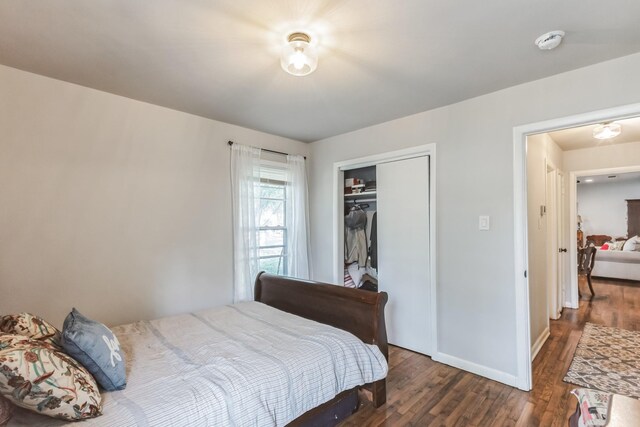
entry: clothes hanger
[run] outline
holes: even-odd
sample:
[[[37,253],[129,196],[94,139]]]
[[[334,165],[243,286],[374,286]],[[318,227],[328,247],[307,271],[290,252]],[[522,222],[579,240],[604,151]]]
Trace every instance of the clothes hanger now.
[[[371,205],[364,203],[366,204],[357,204],[357,202],[358,201],[354,200],[352,201],[353,205],[350,209],[351,213],[352,212],[358,209],[361,210],[363,210],[363,208],[367,208]]]

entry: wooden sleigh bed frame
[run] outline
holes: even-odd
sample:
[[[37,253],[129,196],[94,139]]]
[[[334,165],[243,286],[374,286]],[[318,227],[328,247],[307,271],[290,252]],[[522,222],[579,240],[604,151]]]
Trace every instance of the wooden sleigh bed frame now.
[[[277,309],[350,332],[365,343],[376,345],[388,361],[388,346],[384,313],[384,308],[389,296],[384,292],[374,292],[268,274],[260,272],[255,281],[254,299]],[[327,426],[334,425],[357,411],[359,406],[358,387],[341,393],[331,400],[305,413],[287,425],[291,426]],[[371,391],[374,408],[386,403],[386,379],[363,386]]]

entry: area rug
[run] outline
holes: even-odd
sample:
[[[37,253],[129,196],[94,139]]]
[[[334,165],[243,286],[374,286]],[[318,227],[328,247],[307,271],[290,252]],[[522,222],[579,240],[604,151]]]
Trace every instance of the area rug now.
[[[640,332],[631,331],[627,330],[587,323],[580,339],[570,367],[563,381],[584,387],[627,396],[640,399]]]

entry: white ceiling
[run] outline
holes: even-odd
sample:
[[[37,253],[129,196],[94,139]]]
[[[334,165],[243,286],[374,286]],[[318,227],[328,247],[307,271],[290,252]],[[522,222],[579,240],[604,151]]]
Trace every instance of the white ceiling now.
[[[640,51],[640,0],[457,0],[299,0],[1,0],[0,5],[0,63],[6,65],[195,114],[305,141],[311,141],[437,107],[528,81]],[[319,43],[320,57],[318,70],[307,78],[286,75],[279,67],[279,47],[287,34],[296,29],[308,30]],[[567,32],[565,42],[555,51],[540,52],[532,43],[541,33],[559,28]]]
[[[607,140],[598,140],[593,137],[593,130],[598,124],[584,126],[547,133],[558,145],[563,151],[597,147],[603,145],[610,145],[635,142],[640,142],[640,117],[630,118],[631,119],[617,120],[614,122],[622,125],[622,131],[620,135],[614,138]]]

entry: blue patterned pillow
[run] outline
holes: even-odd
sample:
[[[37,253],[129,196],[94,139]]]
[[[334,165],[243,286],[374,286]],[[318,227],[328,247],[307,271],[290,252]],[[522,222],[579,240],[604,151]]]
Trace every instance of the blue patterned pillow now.
[[[120,390],[126,388],[126,380],[125,361],[118,342],[117,338],[105,325],[87,318],[74,308],[64,321],[61,340],[63,349],[71,356],[83,365],[95,378],[105,391]]]

